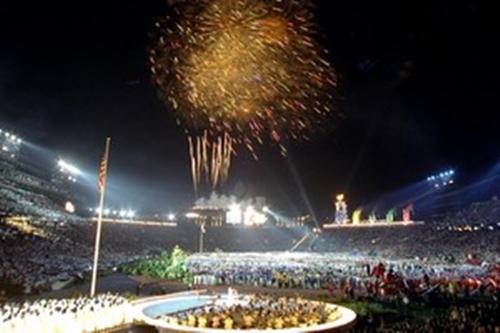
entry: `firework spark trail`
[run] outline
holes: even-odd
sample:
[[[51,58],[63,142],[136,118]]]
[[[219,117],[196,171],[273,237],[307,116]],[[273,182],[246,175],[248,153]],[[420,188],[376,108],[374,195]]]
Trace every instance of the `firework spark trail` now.
[[[223,143],[224,147],[223,150],[224,154],[222,158],[222,168],[221,175],[222,173],[221,181],[226,183],[228,176],[227,170],[228,172],[227,165],[227,155],[229,148],[230,141],[228,140],[227,135],[228,134],[225,134]]]
[[[202,152],[203,158],[203,167],[205,171],[205,179],[205,180],[208,184],[209,180],[209,175],[207,171],[206,173],[206,170],[209,170],[209,168],[207,152],[208,146],[207,148],[208,142],[207,132],[205,130],[203,137],[203,146]]]
[[[191,170],[192,174],[193,186],[195,193],[197,193],[198,187],[197,177],[195,165],[196,165],[196,160],[194,154],[193,144],[192,139],[191,137],[188,137],[189,151],[191,163]]]
[[[197,176],[197,180],[198,184],[199,184],[201,180],[202,168],[202,162],[201,143],[201,138],[199,137],[197,137],[197,146],[196,155],[197,159],[196,162]]]
[[[213,189],[228,180],[227,179],[233,153],[232,144],[233,140],[229,134],[225,133],[224,136],[216,137],[211,143],[206,135],[195,137],[197,138],[188,137],[188,146],[191,163],[191,167],[193,186],[196,192],[198,191],[202,178],[208,179]],[[211,160],[207,160],[210,154]]]
[[[211,146],[211,156],[212,154],[211,163],[211,168],[210,172],[211,176],[211,184],[214,185],[216,177],[215,178],[216,168],[216,151],[214,143],[212,143]]]
[[[215,178],[214,183],[216,187],[218,183],[220,176],[220,167],[221,139],[219,136],[215,145],[214,149],[215,151]]]

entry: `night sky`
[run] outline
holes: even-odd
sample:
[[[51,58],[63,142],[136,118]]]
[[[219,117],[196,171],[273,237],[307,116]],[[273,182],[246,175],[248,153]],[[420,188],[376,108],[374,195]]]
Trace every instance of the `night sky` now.
[[[497,163],[500,151],[499,94],[499,59],[495,11],[483,1],[324,1],[316,1],[316,18],[321,33],[319,37],[340,77],[337,106],[338,114],[311,142],[290,145],[288,158],[283,158],[275,148],[266,148],[257,163],[242,149],[234,162],[226,192],[240,197],[264,195],[272,206],[292,214],[307,211],[307,199],[320,217],[330,212],[332,195],[345,191],[352,207],[376,199],[379,195],[425,179],[431,173],[454,166],[462,176],[461,181],[484,172]],[[193,198],[185,136],[172,115],[160,101],[152,84],[147,65],[147,46],[155,17],[163,16],[169,9],[165,0],[131,1],[106,0],[98,2],[68,1],[59,3],[6,1],[0,4],[0,126],[15,131],[36,147],[42,147],[71,160],[87,172],[95,174],[106,135],[113,138],[110,166],[110,200],[118,205],[127,205],[137,209],[166,211],[190,204]]]

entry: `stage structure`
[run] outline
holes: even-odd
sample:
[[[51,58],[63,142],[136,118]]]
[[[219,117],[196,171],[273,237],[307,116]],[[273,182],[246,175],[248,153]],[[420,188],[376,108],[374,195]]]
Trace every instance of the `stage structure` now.
[[[203,290],[197,291],[177,293],[158,297],[153,297],[135,302],[134,306],[139,320],[147,324],[156,328],[160,333],[181,332],[193,332],[212,333],[221,332],[240,333],[246,331],[255,333],[264,332],[292,332],[296,333],[309,332],[347,332],[353,325],[357,316],[352,310],[333,304],[314,301],[309,301],[325,307],[327,311],[333,314],[332,319],[324,323],[310,325],[306,327],[297,327],[282,329],[258,329],[254,328],[242,329],[238,329],[222,326],[218,328],[208,328],[194,327],[188,324],[184,324],[182,320],[175,319],[175,316],[186,311],[193,311],[207,307],[231,308],[233,306],[237,306],[246,307],[251,306],[251,300],[254,295],[239,295],[234,289],[229,288],[227,293],[223,294],[210,294]]]

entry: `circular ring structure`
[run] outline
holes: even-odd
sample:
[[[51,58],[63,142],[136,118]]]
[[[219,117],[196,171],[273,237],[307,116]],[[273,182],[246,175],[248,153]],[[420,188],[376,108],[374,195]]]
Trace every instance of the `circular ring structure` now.
[[[154,327],[161,333],[179,332],[190,333],[198,332],[209,333],[242,333],[242,331],[247,331],[252,333],[261,332],[269,332],[271,330],[249,329],[224,329],[202,328],[172,324],[157,318],[161,316],[197,308],[211,304],[215,301],[223,302],[227,302],[231,301],[231,296],[227,294],[209,294],[203,290],[197,291],[178,293],[144,299],[134,304],[137,318],[149,325]],[[281,329],[273,329],[272,331],[278,333],[334,332],[344,332],[351,328],[356,318],[355,312],[347,308],[332,304],[326,303],[326,306],[336,307],[339,314],[338,318],[333,321],[313,326]]]

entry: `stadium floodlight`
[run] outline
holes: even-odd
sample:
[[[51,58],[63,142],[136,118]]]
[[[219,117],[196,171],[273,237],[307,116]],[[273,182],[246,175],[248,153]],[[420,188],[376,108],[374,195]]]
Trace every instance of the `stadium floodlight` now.
[[[267,222],[267,218],[264,214],[256,212],[253,218],[254,223],[258,225],[259,225],[263,224]]]
[[[74,175],[80,175],[81,173],[81,172],[78,168],[73,165],[68,163],[65,161],[61,159],[59,160],[58,160],[57,164],[62,172],[68,172]]]
[[[21,138],[17,138],[17,143],[20,144],[22,143],[22,139]]]
[[[120,218],[121,217],[125,217],[127,215],[127,211],[125,210],[120,210],[119,213]]]
[[[199,218],[201,216],[198,213],[194,212],[189,212],[185,214],[186,218],[191,219]]]
[[[264,206],[262,210],[264,213],[269,213],[270,211],[268,206]]]
[[[105,208],[103,212],[105,216],[106,215],[109,215],[110,211],[110,209],[106,208]]]
[[[175,214],[171,213],[167,215],[167,219],[170,221],[176,220],[175,219]]]
[[[75,208],[74,204],[71,201],[67,201],[65,204],[65,210],[70,213],[74,213],[75,212]]]
[[[267,221],[267,217],[264,214],[257,212],[253,206],[249,205],[246,209],[244,213],[244,215],[243,224],[248,226],[253,225],[259,225],[263,224]]]
[[[9,150],[9,148],[7,146],[3,145],[2,147],[2,151],[8,152]]]
[[[241,224],[242,222],[242,214],[241,207],[239,204],[233,203],[229,206],[229,210],[226,214],[226,223],[231,224]]]
[[[127,212],[126,216],[129,218],[134,218],[135,216],[135,211],[129,209]]]

